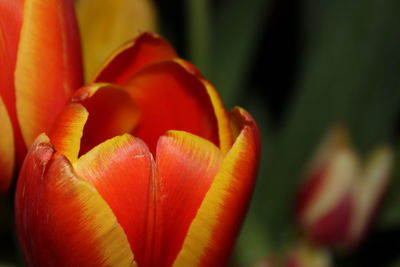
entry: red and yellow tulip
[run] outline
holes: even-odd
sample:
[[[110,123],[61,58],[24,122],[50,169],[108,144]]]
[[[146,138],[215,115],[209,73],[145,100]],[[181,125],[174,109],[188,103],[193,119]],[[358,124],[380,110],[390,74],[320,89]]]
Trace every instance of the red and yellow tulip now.
[[[106,266],[225,266],[247,208],[257,168],[259,151],[259,133],[253,118],[240,107],[228,113],[214,88],[193,65],[179,58],[168,42],[153,34],[144,34],[120,48],[97,74],[92,83],[71,93],[61,111],[48,114],[39,114],[23,109],[31,123],[45,116],[51,117],[52,125],[35,139],[26,157],[19,176],[15,204],[17,233],[26,262],[31,266]],[[68,1],[42,1],[26,0],[23,25],[29,22],[29,30],[22,31],[21,37],[39,34],[38,25],[53,25],[48,20],[69,17],[72,12]],[[29,84],[40,93],[51,90],[50,85],[43,85],[39,76],[30,76],[27,67],[34,68],[36,61],[32,60],[19,73],[29,76],[22,84],[26,86],[25,95]],[[80,70],[80,62],[66,61],[61,70],[70,75]],[[23,131],[25,139],[31,142],[38,133],[39,127]],[[46,55],[48,62],[56,61],[59,56],[56,52]],[[70,53],[63,50],[57,50],[64,56]],[[61,79],[63,74],[48,79]],[[69,37],[68,33],[61,31],[63,37]],[[44,75],[43,71],[36,70],[37,75]],[[66,80],[67,89],[71,83]],[[25,55],[29,58],[28,47]]]
[[[337,127],[332,129],[320,147],[313,160],[307,173],[305,181],[300,190],[297,201],[297,217],[300,225],[308,237],[314,244],[332,247],[352,248],[361,241],[381,200],[389,181],[393,158],[393,154],[390,148],[386,146],[379,147],[373,152],[368,160],[363,165],[359,156],[350,144],[348,134],[345,128]]]

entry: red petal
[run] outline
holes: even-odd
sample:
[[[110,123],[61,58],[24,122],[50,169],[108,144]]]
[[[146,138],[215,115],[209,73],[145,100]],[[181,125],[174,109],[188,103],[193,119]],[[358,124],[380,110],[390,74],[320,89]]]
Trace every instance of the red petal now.
[[[113,85],[102,83],[97,83],[89,86],[85,86],[75,93],[71,100],[74,102],[79,102],[86,108],[90,115],[84,129],[84,133],[82,138],[80,154],[84,154],[92,148],[104,141],[117,135],[123,134],[132,131],[137,124],[138,118],[138,113],[137,108],[127,92],[120,88]]]
[[[78,158],[79,153],[81,145],[81,139],[83,134],[83,130],[86,123],[89,115],[87,111],[81,104],[75,103],[68,103],[59,115],[50,132],[50,136],[52,143],[56,150],[59,155],[63,155],[67,157],[71,162],[75,162]]]
[[[14,81],[14,73],[16,65],[17,49],[18,49],[19,37],[22,21],[23,0],[15,0],[13,1],[0,1],[0,82],[0,96],[2,98],[11,120],[14,131],[18,159],[22,162],[22,158],[26,152],[25,144],[24,144],[17,118]]]
[[[17,114],[25,143],[29,146],[38,134],[44,131],[48,131],[50,127],[70,96],[72,90],[79,88],[82,83],[82,72],[79,37],[75,19],[73,1],[59,0],[44,1],[40,0],[26,0],[24,3],[23,22],[20,39],[15,77]]]
[[[123,46],[109,59],[105,65],[92,81],[98,82],[107,82],[121,85],[125,84],[136,71],[149,64],[170,59],[177,57],[175,50],[166,40],[153,33],[144,33],[135,39],[127,43]]]
[[[314,243],[323,246],[330,246],[340,244],[345,240],[352,219],[354,214],[354,200],[351,194],[347,192],[336,204],[331,210],[326,211],[326,213],[321,215],[308,230],[309,230],[309,236]]]
[[[115,137],[97,146],[81,157],[74,166],[78,175],[93,184],[100,194],[110,207],[127,235],[132,250],[136,256],[136,260],[140,267],[149,250],[153,236],[151,224],[153,219],[154,206],[152,205],[154,198],[154,192],[150,191],[155,188],[153,177],[153,161],[146,145],[138,139],[126,134],[126,135]]]
[[[20,242],[27,264],[33,266],[130,266],[134,263],[129,244],[123,231],[111,210],[97,192],[93,186],[77,177],[67,159],[62,156],[53,158],[54,152],[46,136],[40,135],[37,139],[28,153],[20,174],[16,195],[16,225]]]
[[[347,232],[354,214],[354,202],[353,191],[355,182],[360,174],[358,158],[350,147],[346,146],[340,146],[332,150],[323,157],[314,159],[314,162],[319,162],[310,171],[311,175],[302,188],[299,200],[299,207],[297,215],[300,225],[309,237],[317,244],[333,246],[342,243],[346,237]],[[322,146],[323,152],[327,146]]]
[[[156,223],[157,234],[156,248],[161,250],[154,255],[160,261],[152,263],[158,266],[171,266],[180,250],[181,249],[189,228],[198,211],[201,204],[215,177],[221,166],[223,155],[216,146],[208,141],[185,132],[170,131],[165,135],[160,138],[157,148],[158,194],[158,206],[156,218],[157,224]]]
[[[173,60],[178,63],[193,75],[195,75],[203,85],[206,90],[212,104],[217,121],[218,126],[219,140],[219,146],[222,152],[225,153],[230,149],[233,143],[233,135],[230,121],[229,116],[223,103],[217,91],[214,87],[209,81],[205,80],[199,70],[189,62],[179,59]]]
[[[257,126],[248,113],[240,108],[236,108],[232,114],[232,120],[240,131],[233,146],[224,159],[220,170],[215,178],[202,203],[190,227],[182,248],[174,264],[181,266],[226,266],[235,240],[244,217],[251,194],[257,169],[259,157],[259,134]]]
[[[167,136],[162,136],[158,144],[157,155],[157,173],[153,171],[154,162],[150,153],[144,143],[128,135],[116,137],[101,144],[90,151],[79,159],[75,166],[77,173],[82,177],[93,184],[111,208],[123,227],[127,235],[139,266],[170,266],[180,249],[190,224],[196,213],[221,163],[222,155],[216,146],[205,140],[184,132],[169,132]]]
[[[132,131],[137,122],[137,110],[128,93],[120,88],[113,85],[102,83],[98,83],[83,87],[76,91],[71,98],[71,102],[67,104],[58,117],[50,132],[51,139],[59,154],[64,154],[72,163],[77,160],[79,154],[83,154],[100,143],[108,139],[117,135]]]
[[[177,130],[186,131],[204,138],[218,145],[218,126],[213,107],[206,89],[204,85],[196,76],[189,72],[179,63],[172,61],[167,61],[151,65],[138,71],[125,86],[141,112],[138,125],[133,134],[144,140],[154,154],[158,138],[164,133],[169,130]]]

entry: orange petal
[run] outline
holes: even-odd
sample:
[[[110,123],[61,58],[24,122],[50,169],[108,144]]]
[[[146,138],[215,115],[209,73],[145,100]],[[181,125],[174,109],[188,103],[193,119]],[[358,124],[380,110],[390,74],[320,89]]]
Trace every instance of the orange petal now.
[[[12,1],[0,1],[0,62],[3,62],[0,65],[0,94],[8,110],[13,110],[15,114],[14,75],[19,37],[21,27],[23,2],[19,0]]]
[[[166,61],[153,64],[137,72],[125,86],[141,112],[138,125],[133,134],[144,140],[154,154],[158,138],[168,130],[177,130],[186,131],[204,138],[218,145],[218,126],[212,103],[203,83],[193,74],[189,72],[179,63],[172,61]]]
[[[138,118],[138,112],[135,104],[126,91],[114,85],[103,83],[98,83],[86,86],[85,86],[76,91],[70,101],[82,104],[87,110],[89,114],[89,117],[85,126],[80,150],[80,154],[84,154],[92,148],[104,141],[117,135],[123,134],[132,131],[137,124]]]
[[[237,128],[241,129],[231,149],[226,155],[223,161],[221,169],[216,176],[199,209],[196,216],[191,225],[182,247],[174,263],[175,266],[225,266],[229,260],[229,255],[244,217],[252,190],[257,169],[259,157],[259,134],[257,126],[248,113],[242,109],[236,108],[232,113],[232,119],[233,123],[238,123]]]
[[[208,141],[199,137],[186,132],[174,131],[170,131],[165,135],[160,137],[157,148],[157,156],[156,160],[158,175],[158,183],[157,187],[158,191],[157,200],[158,205],[156,217],[157,225],[156,223],[157,235],[156,248],[161,250],[154,255],[160,260],[156,262],[158,266],[171,266],[182,246],[188,231],[190,224],[195,217],[204,198],[221,166],[223,155],[215,145]]]
[[[61,0],[51,0],[47,1],[37,0],[25,0],[24,5],[23,18],[15,77],[17,114],[25,144],[29,146],[38,134],[44,131],[47,132],[68,99],[72,91],[80,87],[82,83],[82,71],[79,38],[75,19],[73,1]]]
[[[119,136],[105,142],[96,147],[80,158],[75,165],[75,169],[80,176],[93,184],[111,208],[125,231],[127,235],[139,266],[170,266],[180,249],[190,224],[195,215],[221,164],[222,156],[218,148],[208,141],[184,132],[171,132],[160,138],[157,149],[157,173],[153,171],[154,162],[148,149],[143,142],[129,135]]]
[[[64,155],[72,162],[76,161],[79,154],[84,154],[93,147],[106,140],[117,135],[132,131],[137,122],[137,114],[136,107],[129,96],[127,92],[116,86],[104,83],[98,83],[79,88],[73,95],[70,101],[61,112],[54,124],[50,132],[50,136],[53,144],[59,154]]]
[[[114,83],[118,85],[124,85],[137,70],[149,64],[177,57],[175,50],[166,40],[153,33],[144,33],[132,41],[128,42],[116,51],[108,60],[105,65],[95,77],[92,81]]]
[[[13,172],[14,164],[15,151],[14,150],[14,139],[12,125],[5,106],[0,96],[0,126],[1,124],[0,131],[0,193],[5,193],[7,190],[10,184]]]
[[[27,264],[33,266],[130,266],[135,264],[127,239],[122,229],[112,211],[100,196],[92,185],[76,176],[68,160],[64,156],[53,157],[54,151],[45,135],[40,135],[29,151],[21,171],[16,194],[16,223],[19,239]]]
[[[14,76],[19,38],[22,21],[23,0],[15,0],[13,1],[0,1],[0,81],[0,97],[2,97],[4,104],[8,112],[14,130],[15,142],[18,158],[21,161],[26,152],[25,144],[24,144],[17,119],[15,97]]]
[[[79,176],[93,184],[94,186],[113,211],[119,222],[122,226],[127,236],[139,266],[144,263],[144,257],[151,254],[149,246],[153,238],[151,223],[154,219],[154,195],[153,188],[155,190],[153,167],[154,163],[152,157],[146,145],[138,139],[127,134],[110,139],[94,148],[80,158],[74,165],[76,171]]]
[[[211,101],[217,121],[218,125],[219,141],[219,146],[222,152],[225,153],[230,149],[233,143],[233,136],[230,122],[228,114],[220,96],[218,92],[210,82],[204,79],[202,75],[197,68],[190,63],[184,60],[180,59],[175,59],[173,60],[183,67],[189,72],[196,76],[203,84]]]
[[[81,139],[83,134],[83,130],[86,123],[89,115],[87,111],[81,104],[75,103],[68,103],[65,107],[60,114],[55,122],[49,135],[53,145],[59,155],[63,155],[67,157],[72,163],[78,159],[81,143]]]

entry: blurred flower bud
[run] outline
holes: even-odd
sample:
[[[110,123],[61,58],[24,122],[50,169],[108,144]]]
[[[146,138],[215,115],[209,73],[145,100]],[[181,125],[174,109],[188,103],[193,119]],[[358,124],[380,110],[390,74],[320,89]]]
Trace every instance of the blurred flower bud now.
[[[306,179],[299,192],[296,204],[296,214],[299,225],[310,240],[316,244],[324,246],[338,246],[348,248],[352,247],[360,241],[382,197],[388,181],[392,163],[392,153],[389,147],[382,146],[377,148],[366,163],[362,164],[359,156],[350,144],[347,131],[342,126],[332,129],[319,148],[306,173]]]

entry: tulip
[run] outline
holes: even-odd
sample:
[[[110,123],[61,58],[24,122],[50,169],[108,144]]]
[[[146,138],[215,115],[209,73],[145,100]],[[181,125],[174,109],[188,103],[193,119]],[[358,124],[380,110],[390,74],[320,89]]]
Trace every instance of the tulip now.
[[[27,154],[18,179],[15,203],[17,233],[26,262],[31,266],[106,266],[225,266],[245,213],[253,187],[259,157],[259,133],[254,120],[244,109],[237,107],[228,113],[214,88],[193,65],[177,57],[176,52],[167,41],[154,34],[144,34],[122,46],[107,62],[88,85],[82,87],[73,93],[49,130],[37,137]]]
[[[223,113],[221,117],[215,114],[225,111],[212,104],[214,91],[190,72],[180,74],[189,75],[180,89],[182,94],[179,107],[174,96],[162,99],[169,109],[161,109],[146,95],[168,88],[168,78],[158,77],[157,85],[165,83],[165,88],[153,87],[153,77],[144,72],[136,77],[143,86],[133,88],[140,97],[138,107],[152,106],[159,118],[150,118],[145,116],[135,119],[132,134],[124,134],[109,139],[91,148],[91,139],[85,139],[86,134],[99,140],[105,136],[97,130],[105,126],[107,132],[117,131],[131,124],[124,122],[115,122],[114,118],[128,119],[137,109],[133,102],[124,102],[126,91],[103,84],[96,84],[79,89],[61,114],[50,135],[40,135],[29,151],[20,174],[16,195],[16,224],[21,246],[28,264],[33,266],[54,265],[93,265],[184,266],[223,266],[227,263],[228,257],[243,218],[253,185],[258,155],[258,133],[254,122],[246,111],[240,108],[234,109],[229,116]],[[164,127],[175,129],[174,121],[163,120],[169,113],[176,113],[186,117],[188,123],[180,125],[184,130],[170,130],[160,135],[155,144],[151,143],[160,129],[152,120],[157,119]],[[102,111],[103,105],[112,99],[114,108],[107,107],[110,117]],[[150,65],[152,73],[166,62]],[[171,65],[162,67],[178,67],[180,63],[170,61]],[[222,144],[233,142],[225,152]],[[203,129],[195,135],[190,129]],[[88,152],[81,154],[82,147],[86,147]],[[215,113],[207,111],[207,107],[212,107]],[[89,128],[91,124],[100,123],[93,128]],[[196,114],[193,109],[197,109],[202,114]],[[159,71],[168,73],[166,68]],[[141,119],[151,119],[142,123]],[[234,129],[228,128],[231,122]],[[206,85],[210,91],[206,93]]]
[[[298,194],[296,211],[297,219],[302,230],[313,243],[321,246],[338,247],[349,249],[353,248],[359,244],[372,220],[387,187],[392,166],[393,156],[391,149],[386,146],[380,146],[373,152],[368,160],[363,163],[359,156],[351,146],[347,131],[342,127],[335,127],[328,135],[317,152],[306,173],[306,178]]]
[[[6,192],[10,185],[15,165],[19,166],[23,159],[28,148],[39,133],[49,130],[55,119],[69,98],[72,91],[82,86],[82,73],[79,41],[73,9],[71,1],[6,0],[0,2],[0,58],[2,63],[0,69],[0,192]]]

